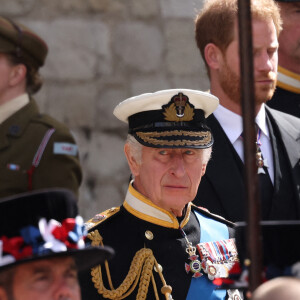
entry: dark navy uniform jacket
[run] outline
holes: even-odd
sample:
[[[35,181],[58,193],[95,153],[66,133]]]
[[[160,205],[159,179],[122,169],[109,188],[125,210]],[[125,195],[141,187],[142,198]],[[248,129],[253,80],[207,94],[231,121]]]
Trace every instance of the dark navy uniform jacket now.
[[[222,223],[228,231],[229,238],[233,236],[232,223],[210,213],[189,203],[186,209],[186,213],[183,219],[179,221],[176,217],[167,211],[159,208],[140,194],[130,185],[125,201],[120,208],[113,208],[101,214],[97,215],[86,224],[90,232],[94,232],[98,230],[103,239],[103,244],[111,246],[115,251],[115,257],[108,262],[111,276],[114,288],[117,289],[126,277],[132,261],[137,251],[144,248],[151,249],[158,263],[162,268],[162,273],[167,284],[172,287],[172,295],[175,300],[186,299],[192,279],[192,273],[187,273],[185,269],[185,263],[189,262],[188,255],[186,252],[186,241],[179,229],[179,224],[187,236],[188,240],[195,246],[200,242],[201,228],[195,214],[196,210],[207,217]],[[92,281],[91,272],[86,272],[80,276],[80,280],[82,291],[82,299],[96,300],[97,299],[105,299],[97,291]],[[163,285],[158,273],[154,271],[155,281],[160,299],[165,299],[160,290]],[[153,284],[150,282],[146,299],[155,299],[153,292]],[[102,266],[103,281],[106,288],[109,289],[105,268]],[[125,299],[136,299],[138,286],[131,295]]]

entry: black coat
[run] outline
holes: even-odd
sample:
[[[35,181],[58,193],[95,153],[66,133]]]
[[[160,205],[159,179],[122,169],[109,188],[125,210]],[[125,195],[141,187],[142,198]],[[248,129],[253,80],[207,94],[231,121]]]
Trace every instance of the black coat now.
[[[202,178],[194,204],[208,208],[213,213],[220,215],[233,222],[238,221],[245,220],[245,187],[243,179],[243,164],[219,123],[212,114],[207,120],[208,125],[212,130],[215,141],[213,148],[212,157],[207,166],[206,173]],[[273,130],[273,136],[271,136],[273,151],[275,171],[275,182],[273,199],[271,211],[268,220],[275,220],[293,219],[300,218],[300,119],[266,107],[266,113]],[[278,163],[279,158],[285,159],[285,170],[288,174],[282,173],[282,165]],[[287,203],[286,196],[289,193],[293,199],[292,203]],[[283,189],[284,184],[290,184],[291,189],[287,190]],[[278,145],[280,145],[280,151],[278,151]],[[284,182],[289,178],[288,182]]]

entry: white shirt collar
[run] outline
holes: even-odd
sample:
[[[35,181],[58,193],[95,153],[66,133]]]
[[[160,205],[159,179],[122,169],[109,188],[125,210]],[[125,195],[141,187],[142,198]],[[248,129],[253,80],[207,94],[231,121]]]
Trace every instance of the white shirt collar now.
[[[229,110],[220,104],[214,112],[214,115],[221,125],[227,136],[232,144],[239,138],[243,131],[243,120],[241,116]],[[266,117],[265,104],[262,105],[255,119],[256,122],[264,134],[269,138],[269,132],[266,121]]]
[[[255,119],[255,121],[256,123],[264,134],[266,136],[270,139],[269,131],[266,120],[266,115],[265,104],[262,104],[262,105]]]
[[[239,138],[243,131],[242,117],[239,115],[229,110],[220,104],[214,112],[214,115],[221,125],[227,136],[232,144]]]

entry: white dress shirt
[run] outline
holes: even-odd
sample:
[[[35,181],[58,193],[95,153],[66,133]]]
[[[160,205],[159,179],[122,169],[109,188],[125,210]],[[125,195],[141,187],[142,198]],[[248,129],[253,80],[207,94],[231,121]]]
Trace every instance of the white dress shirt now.
[[[236,151],[243,162],[244,162],[244,157],[243,140],[241,137],[243,130],[243,121],[241,116],[227,109],[221,105],[219,105],[213,114],[221,125],[223,129]],[[273,155],[272,148],[269,131],[266,120],[266,116],[265,105],[263,104],[255,119],[256,124],[258,125],[261,130],[261,138],[260,136],[261,144],[261,149],[263,157],[268,167],[268,171],[272,182],[274,185],[274,172]]]

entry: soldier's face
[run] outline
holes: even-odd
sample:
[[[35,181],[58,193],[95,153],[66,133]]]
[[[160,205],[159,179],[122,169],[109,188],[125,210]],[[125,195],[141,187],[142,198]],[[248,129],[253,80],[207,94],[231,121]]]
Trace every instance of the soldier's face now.
[[[11,85],[14,74],[15,67],[11,65],[5,54],[0,53],[0,105],[7,101],[6,96],[8,92],[11,87]]]
[[[134,186],[139,192],[148,198],[156,205],[178,216],[182,216],[182,211],[186,204],[195,198],[202,175],[205,173],[206,165],[203,161],[203,150],[199,149],[161,149],[146,147],[142,146],[142,159],[141,163],[130,167],[135,177]]]
[[[56,258],[31,262],[15,267],[15,272],[13,278],[13,289],[12,287],[13,300],[57,300],[61,299],[68,300],[79,300],[81,299],[79,283],[78,283],[76,266],[73,259],[69,257],[65,258]]]

